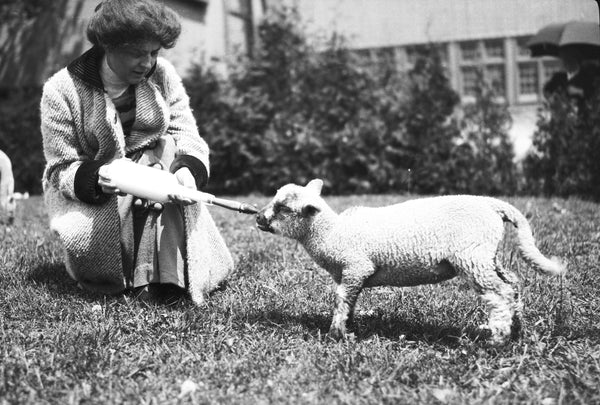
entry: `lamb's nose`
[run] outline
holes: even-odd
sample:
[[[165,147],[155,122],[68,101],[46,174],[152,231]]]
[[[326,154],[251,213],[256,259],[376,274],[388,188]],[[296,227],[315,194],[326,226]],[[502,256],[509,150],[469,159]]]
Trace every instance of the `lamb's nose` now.
[[[266,225],[267,223],[266,217],[264,215],[262,211],[261,211],[256,214],[256,223],[260,225]]]

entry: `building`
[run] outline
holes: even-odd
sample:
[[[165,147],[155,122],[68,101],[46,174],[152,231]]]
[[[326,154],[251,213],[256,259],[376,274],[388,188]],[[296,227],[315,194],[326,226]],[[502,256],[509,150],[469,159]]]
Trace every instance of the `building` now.
[[[51,75],[89,47],[90,43],[86,39],[85,32],[88,20],[101,0],[56,0],[49,6],[44,6],[36,17],[13,18],[0,24],[0,50],[3,56],[0,60],[0,89],[5,88],[39,86]],[[162,52],[175,66],[181,75],[185,76],[189,68],[194,64],[223,63],[232,55],[239,52],[251,55],[256,35],[256,29],[266,7],[263,0],[159,0],[178,12],[181,18],[182,33],[175,47]],[[5,16],[14,16],[17,12],[11,12],[9,7]]]
[[[443,46],[452,83],[461,96],[468,97],[472,92],[474,84],[474,67],[482,67],[511,106],[539,101],[542,85],[545,79],[560,67],[556,59],[532,59],[525,45],[530,36],[546,24],[579,19],[598,22],[598,6],[594,0],[451,0],[294,0],[301,14],[316,29],[323,31],[333,30],[344,35],[349,41],[350,47],[370,53],[373,60],[395,60],[399,67],[406,67],[411,62],[411,49],[424,44],[435,43]]]
[[[482,67],[499,92],[511,106],[526,105],[539,102],[543,82],[560,67],[559,62],[551,58],[531,58],[525,44],[529,37],[546,24],[577,19],[598,21],[598,6],[595,0],[340,0],[161,0],[180,14],[182,21],[182,34],[175,48],[164,51],[183,76],[192,63],[224,63],[234,54],[243,53],[251,56],[257,37],[256,28],[266,11],[282,4],[293,5],[310,28],[320,32],[336,32],[345,36],[350,47],[368,56],[374,64],[380,61],[392,61],[401,69],[409,68],[415,48],[431,43],[442,45],[452,85],[463,98],[468,100],[473,91],[476,67]],[[65,0],[69,5],[64,12],[64,23],[69,25],[68,36],[60,40],[62,54],[78,54],[89,45],[84,39],[87,20],[100,0]]]
[[[195,63],[215,65],[224,70],[232,56],[241,53],[251,56],[257,40],[257,25],[268,10],[283,5],[294,6],[311,31],[322,33],[336,32],[345,36],[349,47],[367,56],[372,63],[393,62],[400,70],[410,67],[417,47],[432,43],[441,45],[452,86],[466,102],[473,93],[479,67],[483,69],[487,78],[510,107],[514,122],[511,133],[518,157],[522,157],[529,146],[536,120],[536,108],[540,103],[543,83],[561,67],[558,60],[551,58],[532,58],[524,45],[529,37],[546,24],[574,20],[598,21],[598,5],[595,0],[161,0],[178,12],[182,18],[182,34],[175,48],[164,51],[164,56],[171,60],[183,77]],[[1,46],[17,56],[12,64],[0,65],[0,87],[39,84],[71,58],[90,46],[84,39],[87,20],[100,0],[61,0],[54,4],[65,4],[59,29],[63,37],[45,43],[33,34],[35,49],[14,39],[28,30],[27,26],[16,35],[5,25],[0,28],[0,46],[12,41],[13,48]],[[45,28],[42,20],[28,29],[34,32]],[[47,15],[48,20],[56,21],[55,16]]]
[[[486,77],[510,107],[514,122],[511,131],[517,157],[522,157],[530,145],[536,121],[536,111],[542,96],[542,87],[549,77],[562,67],[556,58],[532,58],[525,45],[528,39],[542,27],[550,23],[580,20],[598,21],[599,16],[598,5],[595,0],[288,0],[315,32],[326,33],[335,31],[346,38],[350,47],[368,56],[373,63],[381,61],[395,63],[400,70],[411,66],[415,48],[432,43],[441,45],[452,86],[465,102],[471,98],[477,78],[477,69],[482,68]],[[274,6],[279,2],[272,0],[269,5]]]
[[[172,62],[181,75],[185,75],[189,68],[195,63],[207,64],[211,63],[215,64],[225,63],[228,57],[238,53],[251,54],[256,36],[256,29],[265,9],[265,5],[259,0],[163,0],[161,1],[179,13],[181,19],[182,33],[175,47],[161,53]],[[84,27],[95,6],[100,0],[71,0],[75,1],[84,1],[85,7],[80,13],[80,25]]]

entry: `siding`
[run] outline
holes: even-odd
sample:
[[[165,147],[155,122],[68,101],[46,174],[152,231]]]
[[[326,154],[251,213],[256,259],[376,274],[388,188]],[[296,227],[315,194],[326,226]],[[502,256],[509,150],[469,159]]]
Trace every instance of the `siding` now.
[[[545,24],[578,19],[598,21],[598,4],[593,0],[292,0],[302,16],[315,31],[336,31],[345,35],[353,48],[371,48],[433,42],[442,42],[512,36],[531,35]]]

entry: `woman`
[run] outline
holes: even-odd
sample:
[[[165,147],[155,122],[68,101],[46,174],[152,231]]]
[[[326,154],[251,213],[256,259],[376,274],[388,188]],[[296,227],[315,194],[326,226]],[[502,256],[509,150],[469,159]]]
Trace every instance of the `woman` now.
[[[199,135],[182,82],[171,64],[157,55],[161,49],[173,47],[181,31],[177,16],[172,10],[153,0],[106,0],[98,6],[87,27],[87,37],[94,46],[48,80],[44,87],[41,105],[42,132],[46,165],[43,177],[44,194],[52,229],[58,233],[64,245],[67,271],[82,287],[113,295],[128,289],[147,291],[161,290],[160,286],[170,286],[179,291],[188,290],[194,301],[200,302],[205,294],[223,282],[233,267],[231,256],[205,207],[177,195],[171,196],[171,202],[163,205],[137,199],[120,193],[103,169],[115,159],[125,158],[174,173],[182,186],[200,188],[206,185],[209,176],[208,145]]]

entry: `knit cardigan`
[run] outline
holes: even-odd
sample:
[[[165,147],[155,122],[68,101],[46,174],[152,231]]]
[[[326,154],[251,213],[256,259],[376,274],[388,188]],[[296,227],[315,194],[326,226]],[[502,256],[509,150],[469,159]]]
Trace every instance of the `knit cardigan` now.
[[[128,156],[153,145],[162,137],[172,137],[176,146],[175,158],[170,168],[172,172],[181,167],[189,167],[199,188],[206,183],[209,171],[208,146],[199,134],[189,104],[189,100],[180,78],[171,64],[160,57],[147,77],[134,87],[137,104],[135,123],[126,145],[124,134],[115,106],[103,89],[98,70],[102,51],[96,48],[92,48],[66,68],[59,71],[45,83],[41,101],[41,128],[46,165],[42,180],[44,199],[50,220],[50,228],[57,233],[64,246],[66,271],[84,287],[107,294],[118,293],[129,287],[124,275],[120,237],[121,231],[116,196],[102,193],[97,186],[97,170],[101,165],[114,159]],[[206,294],[223,282],[233,269],[232,257],[205,204],[199,203],[184,208],[188,289],[195,303],[202,302]]]

